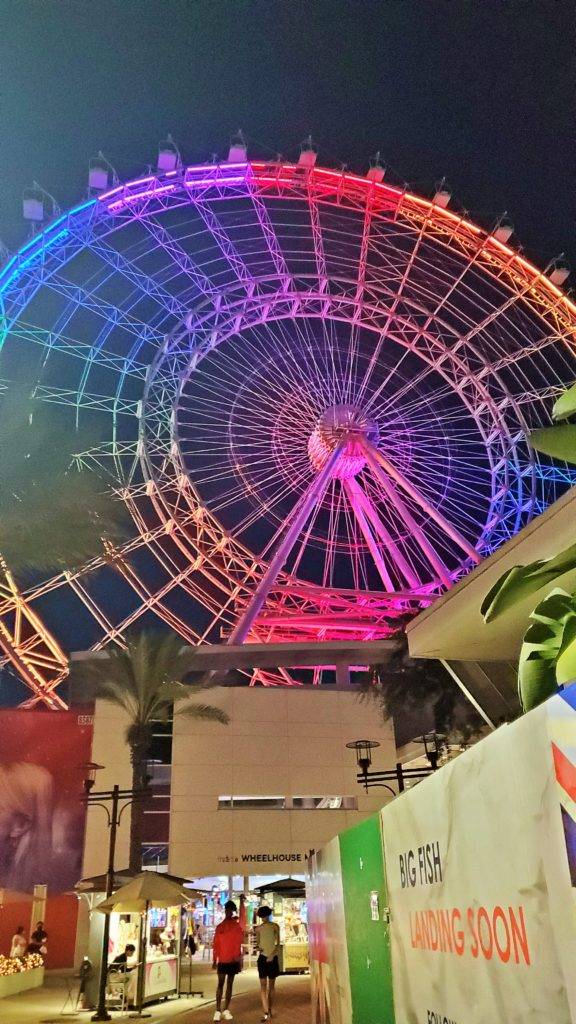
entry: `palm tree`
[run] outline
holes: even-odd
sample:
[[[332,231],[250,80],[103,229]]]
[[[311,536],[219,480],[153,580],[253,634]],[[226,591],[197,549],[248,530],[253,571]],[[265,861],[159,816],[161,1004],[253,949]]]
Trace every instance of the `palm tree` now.
[[[117,542],[127,534],[127,514],[121,501],[115,499],[96,474],[74,466],[74,450],[88,449],[95,440],[72,429],[54,407],[35,400],[21,386],[15,386],[2,400],[0,407],[0,538],[1,568],[8,568],[17,576],[28,571],[72,568],[102,552],[102,537]]]
[[[463,695],[455,682],[438,661],[412,659],[409,655],[405,634],[386,664],[373,666],[361,686],[360,700],[374,705],[379,711],[382,721],[413,715],[417,721],[426,711],[431,715],[435,732],[453,743],[466,743],[479,735],[483,727],[483,721]]]
[[[155,721],[167,722],[174,708],[174,713],[197,719],[228,723],[229,717],[221,708],[189,698],[201,696],[206,689],[206,685],[189,685],[182,681],[191,670],[193,651],[183,646],[181,638],[176,634],[150,631],[127,637],[125,649],[110,646],[107,659],[79,662],[73,670],[72,685],[77,681],[83,697],[99,698],[123,710],[129,719],[125,734],[130,750],[133,789],[142,789],[147,777],[147,764]],[[130,838],[130,870],[140,871],[143,828],[143,805],[138,800],[132,807]],[[186,704],[176,704],[185,699]]]

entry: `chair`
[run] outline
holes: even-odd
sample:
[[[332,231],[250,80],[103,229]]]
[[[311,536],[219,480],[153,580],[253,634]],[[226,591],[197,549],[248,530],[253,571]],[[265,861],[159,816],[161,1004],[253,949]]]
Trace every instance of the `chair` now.
[[[106,996],[106,1005],[110,1007],[124,1012],[127,1007],[127,993],[129,978],[126,971],[110,971],[107,979]]]

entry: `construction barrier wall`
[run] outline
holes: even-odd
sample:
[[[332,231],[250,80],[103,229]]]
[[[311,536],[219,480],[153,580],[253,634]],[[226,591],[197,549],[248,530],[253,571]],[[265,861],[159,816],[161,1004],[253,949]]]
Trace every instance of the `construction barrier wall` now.
[[[377,815],[336,838],[311,859],[309,906],[313,995],[313,1024],[555,1024],[576,1024],[576,688],[575,684],[514,723],[502,727],[411,790],[392,801]]]

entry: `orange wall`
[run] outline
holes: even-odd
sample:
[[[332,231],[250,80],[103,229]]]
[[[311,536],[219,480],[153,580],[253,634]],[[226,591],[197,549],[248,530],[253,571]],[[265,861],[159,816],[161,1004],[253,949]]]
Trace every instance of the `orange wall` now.
[[[78,901],[75,896],[61,895],[47,898],[44,920],[44,926],[48,936],[46,965],[47,969],[70,967],[74,966],[74,958],[78,909]],[[12,936],[19,925],[23,925],[28,937],[30,928],[31,918],[32,898],[19,895],[15,899],[6,894],[4,904],[0,911],[0,952],[8,956]]]

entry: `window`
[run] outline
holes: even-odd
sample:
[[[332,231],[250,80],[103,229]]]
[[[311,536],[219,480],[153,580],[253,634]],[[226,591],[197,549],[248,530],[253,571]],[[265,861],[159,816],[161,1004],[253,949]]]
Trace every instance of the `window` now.
[[[218,804],[219,809],[255,809],[262,810],[266,809],[281,810],[285,809],[285,797],[281,796],[266,795],[258,796],[220,796]]]
[[[352,810],[357,810],[357,798],[348,796],[297,796],[255,795],[221,795],[218,800],[218,810],[239,810],[243,809],[256,810]]]

